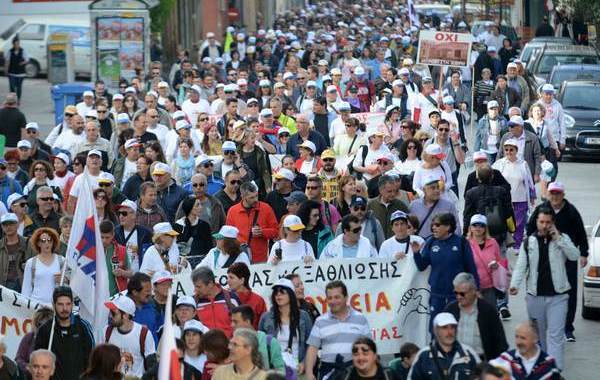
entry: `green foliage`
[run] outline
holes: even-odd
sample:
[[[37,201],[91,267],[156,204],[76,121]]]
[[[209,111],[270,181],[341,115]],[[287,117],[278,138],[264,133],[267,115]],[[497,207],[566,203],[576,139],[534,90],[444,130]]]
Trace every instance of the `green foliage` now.
[[[163,30],[171,12],[175,5],[177,0],[159,0],[159,5],[158,5],[150,10],[151,24],[151,31],[154,33],[161,33]]]
[[[593,23],[594,24],[598,24],[600,20],[600,1],[596,0],[561,0],[558,4],[563,5],[573,10],[574,14],[583,16],[584,21]]]

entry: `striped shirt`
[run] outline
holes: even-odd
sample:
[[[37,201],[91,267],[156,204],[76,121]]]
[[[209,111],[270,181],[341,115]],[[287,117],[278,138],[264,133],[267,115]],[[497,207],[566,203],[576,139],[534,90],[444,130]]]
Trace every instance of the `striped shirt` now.
[[[340,320],[335,316],[329,312],[318,317],[313,326],[307,344],[321,349],[321,361],[328,363],[335,363],[337,354],[341,354],[344,361],[350,361],[352,357],[351,349],[353,344],[358,338],[363,336],[370,337],[371,333],[367,319],[363,314],[348,307],[349,312],[347,316],[344,320]]]

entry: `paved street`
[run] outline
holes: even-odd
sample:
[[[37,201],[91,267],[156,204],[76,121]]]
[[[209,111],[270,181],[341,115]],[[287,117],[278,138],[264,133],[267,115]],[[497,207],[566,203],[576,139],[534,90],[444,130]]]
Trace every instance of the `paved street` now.
[[[567,198],[579,208],[589,233],[594,224],[600,217],[600,163],[562,162],[559,168],[559,180],[563,182],[567,189]],[[566,359],[567,367],[564,375],[566,379],[586,380],[598,378],[596,360],[600,351],[600,322],[584,321],[580,316],[580,309],[577,314],[575,335],[578,339],[577,343],[566,343]],[[44,80],[25,80],[22,109],[25,113],[28,121],[36,121],[40,124],[43,136],[47,135],[54,124],[53,108],[48,83]],[[512,335],[516,324],[526,318],[523,290],[518,296],[510,299],[511,309],[514,320],[504,323],[511,345],[514,339]],[[8,90],[8,85],[6,77],[0,77],[0,99],[4,98]],[[466,175],[463,170],[460,182],[464,183]]]

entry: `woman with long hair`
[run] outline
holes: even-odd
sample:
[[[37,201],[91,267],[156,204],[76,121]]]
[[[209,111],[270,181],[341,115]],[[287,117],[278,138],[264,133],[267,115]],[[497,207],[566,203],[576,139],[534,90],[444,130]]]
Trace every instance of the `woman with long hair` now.
[[[93,194],[95,202],[96,210],[99,222],[106,220],[111,221],[114,225],[118,225],[118,221],[114,212],[112,202],[106,191],[106,190],[99,188],[94,190]]]
[[[257,97],[260,103],[260,107],[261,109],[267,107],[268,107],[270,99],[273,95],[270,79],[261,79],[259,82],[259,86],[257,94]]]
[[[251,307],[254,313],[254,317],[253,324],[255,329],[258,329],[258,323],[261,317],[267,310],[265,301],[262,296],[252,291],[249,281],[250,281],[250,271],[248,265],[242,262],[238,262],[231,265],[227,270],[227,280],[229,289],[235,292],[238,296],[242,305],[247,305]]]
[[[396,162],[394,166],[397,171],[403,176],[403,183],[408,183],[412,191],[412,185],[415,171],[423,164],[420,158],[422,154],[422,145],[417,139],[411,138],[410,139],[404,140],[400,148],[399,161]]]
[[[144,154],[153,162],[161,162],[166,163],[167,161],[163,149],[159,141],[154,141],[150,143],[145,147]]]
[[[506,70],[507,66],[518,54],[517,50],[514,47],[511,40],[508,38],[504,38],[502,42],[502,48],[499,49],[498,54],[500,58],[502,65],[502,74],[506,74]]]
[[[27,260],[25,266],[21,293],[25,296],[47,304],[52,304],[52,296],[55,286],[59,284],[64,263],[64,258],[57,254],[60,244],[59,236],[55,230],[51,228],[42,227],[37,229],[33,234],[30,240],[30,246],[36,255]]]
[[[297,171],[307,176],[314,175],[320,170],[322,166],[322,162],[320,158],[316,156],[316,148],[314,143],[306,139],[302,144],[298,145],[299,151],[299,157],[296,161],[295,164]]]
[[[214,239],[216,240],[216,247],[211,249],[197,267],[201,267],[203,266],[211,268],[213,271],[222,268],[227,268],[235,262],[242,262],[250,266],[250,261],[247,254],[241,250],[241,246],[238,239],[239,230],[233,226],[223,225],[218,233],[213,234]]]
[[[133,95],[131,94],[127,94],[124,98],[123,105],[125,114],[126,112],[132,121],[135,114],[138,110],[138,102],[137,98]]]
[[[89,363],[87,368],[80,378],[83,380],[119,380],[123,379],[123,375],[121,373],[121,350],[115,345],[107,343],[96,346],[90,355]]]
[[[338,187],[337,198],[333,199],[332,204],[336,207],[339,212],[341,217],[347,216],[350,212],[350,207],[352,196],[356,194],[357,187],[356,178],[350,175],[343,175],[338,180]]]
[[[480,286],[479,290],[483,299],[489,302],[491,305],[496,306],[496,293],[493,282],[493,271],[497,270],[500,264],[503,260],[500,254],[500,248],[496,240],[490,236],[487,227],[487,219],[484,215],[476,214],[471,217],[468,235],[467,237],[472,251],[480,282]]]
[[[136,161],[136,172],[130,177],[127,180],[123,186],[122,190],[122,194],[132,201],[137,201],[139,197],[140,189],[141,184],[145,182],[152,181],[152,178],[150,174],[150,167],[153,162],[150,158],[144,155],[140,155]]]
[[[178,151],[172,163],[173,175],[177,183],[181,186],[190,181],[195,169],[195,159],[192,153],[193,149],[193,143],[191,139],[180,139],[178,145]]]
[[[282,354],[285,364],[295,370],[300,375],[304,373],[304,368],[303,364],[306,352],[307,342],[312,326],[312,321],[310,316],[305,310],[300,310],[292,281],[282,278],[273,287],[273,291],[271,297],[271,309],[262,316],[259,323],[259,330],[273,336],[279,342],[282,349]]]
[[[204,258],[209,251],[214,246],[211,234],[211,229],[210,224],[200,218],[201,211],[201,204],[199,200],[195,198],[187,198],[183,200],[180,207],[184,214],[184,216],[175,222],[175,228],[179,233],[177,240],[178,243],[186,243],[189,248],[189,252],[196,256]]]
[[[347,156],[349,157],[355,155],[361,146],[366,144],[364,136],[360,133],[360,121],[356,118],[350,117],[345,124],[345,133],[342,134],[335,137],[333,149],[337,156]]]
[[[210,123],[208,113],[204,112],[200,112],[197,118],[196,125],[192,128],[191,133],[191,137],[194,142],[194,145],[201,146],[205,134],[204,132]]]
[[[19,344],[15,358],[15,360],[21,370],[25,374],[29,374],[28,365],[30,361],[30,354],[34,351],[35,341],[35,337],[38,330],[44,323],[50,320],[54,317],[54,310],[47,306],[42,306],[34,311],[31,322],[31,331],[23,336]]]
[[[294,157],[291,155],[285,155],[282,159],[282,168],[285,168],[291,171],[296,175],[293,181],[293,185],[294,189],[304,192],[307,182],[307,176],[297,170]]]
[[[296,214],[301,220],[305,227],[301,235],[302,239],[307,242],[311,246],[317,260],[325,247],[334,237],[334,235],[330,228],[323,223],[320,209],[321,205],[318,201],[308,200],[301,204]]]
[[[223,331],[219,329],[213,329],[206,332],[203,336],[203,349],[207,359],[203,368],[201,380],[211,380],[213,377],[213,373],[216,372],[216,368],[223,367],[229,363],[230,363],[229,356],[230,356],[229,341],[227,337]],[[228,380],[230,379],[224,376],[223,380]]]
[[[65,256],[68,247],[68,243],[73,222],[73,217],[69,215],[65,215],[60,218],[59,221],[60,234],[59,236],[60,242],[60,246],[58,252],[61,256]]]
[[[387,107],[385,111],[386,112],[384,122],[378,126],[378,129],[386,135],[384,140],[386,144],[394,144],[402,135],[402,129],[401,110],[399,105],[392,104]]]
[[[202,337],[209,329],[199,321],[194,319],[191,319],[186,322],[183,328],[183,334],[182,339],[185,346],[184,354],[185,352],[184,361],[199,371],[202,372],[207,359],[206,353],[204,355],[202,344]]]
[[[37,160],[31,165],[29,175],[30,180],[23,189],[23,195],[27,197],[27,202],[30,210],[34,210],[38,207],[36,203],[37,197],[37,190],[43,186],[47,186],[51,188],[54,193],[62,197],[61,189],[54,185],[54,171],[49,162],[44,160]]]
[[[213,124],[209,124],[204,131],[204,136],[201,145],[202,150],[206,155],[211,156],[216,156],[222,154],[222,139],[217,126]],[[232,126],[235,121],[231,119]]]
[[[174,332],[175,338],[183,338],[183,332],[186,322],[194,319],[196,312],[196,305],[197,305],[193,296],[185,295],[187,296],[179,296],[177,299],[173,316],[173,322]]]

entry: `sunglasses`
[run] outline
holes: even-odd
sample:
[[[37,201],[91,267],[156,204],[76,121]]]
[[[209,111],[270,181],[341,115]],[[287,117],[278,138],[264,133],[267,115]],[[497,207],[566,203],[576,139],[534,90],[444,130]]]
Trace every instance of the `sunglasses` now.
[[[205,122],[203,121],[207,121],[210,119],[206,118],[199,118],[198,121]]]
[[[418,148],[414,145],[410,145],[406,147],[408,148],[406,149],[411,150],[415,150]]]
[[[288,133],[282,133],[278,135],[280,136],[278,137],[285,137],[287,138],[291,135]]]
[[[48,202],[48,201],[52,201],[55,199],[52,197],[42,197],[37,199]]]
[[[229,182],[231,185],[239,185],[243,182],[240,180],[233,180]]]
[[[224,151],[223,154],[226,155],[234,155],[237,153],[234,151]]]
[[[358,211],[358,210],[362,211],[366,211],[367,207],[366,205],[364,206],[353,206],[353,210]]]
[[[336,160],[333,158],[326,158],[321,161],[325,162],[333,162]]]
[[[213,163],[207,163],[203,164],[203,167],[206,168],[213,167]]]
[[[453,293],[457,296],[459,296],[464,297],[466,294],[466,292],[453,291],[455,292]]]
[[[355,234],[360,232],[362,228],[363,227],[357,227],[353,229],[349,229],[348,231]]]
[[[471,225],[472,227],[485,228],[486,226],[485,224],[479,223],[475,223]]]
[[[99,187],[106,187],[104,188],[112,187],[112,183],[101,183],[100,182]]]
[[[42,243],[49,243],[53,242],[53,239],[51,238],[43,238],[39,239],[39,242]]]
[[[194,183],[191,185],[195,188],[200,187],[205,187],[205,184],[203,183]]]
[[[360,351],[361,353],[365,353],[372,352],[370,351],[372,350],[367,347],[353,347],[352,350],[352,354],[356,354]]]
[[[306,186],[306,189],[309,190],[316,190],[320,188],[319,186]]]
[[[73,117],[74,115],[75,114],[65,113],[65,115],[63,116],[68,117]]]
[[[129,212],[125,211],[120,211],[116,213],[120,216],[125,216],[129,215]]]
[[[25,202],[19,202],[21,203],[16,203],[15,205],[20,207],[23,208],[27,207],[27,203]]]

